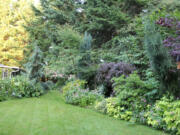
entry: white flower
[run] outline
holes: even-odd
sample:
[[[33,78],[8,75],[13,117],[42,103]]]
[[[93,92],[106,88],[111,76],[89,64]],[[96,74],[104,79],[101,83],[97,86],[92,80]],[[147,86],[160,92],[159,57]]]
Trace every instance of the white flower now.
[[[79,8],[75,10],[80,13],[84,11],[83,10],[85,9]]]
[[[147,13],[148,11],[149,10],[145,9],[141,11],[145,12],[143,13]]]
[[[81,4],[84,4],[85,2],[85,0],[79,0]]]
[[[99,60],[102,62],[104,62],[104,60],[102,59]]]

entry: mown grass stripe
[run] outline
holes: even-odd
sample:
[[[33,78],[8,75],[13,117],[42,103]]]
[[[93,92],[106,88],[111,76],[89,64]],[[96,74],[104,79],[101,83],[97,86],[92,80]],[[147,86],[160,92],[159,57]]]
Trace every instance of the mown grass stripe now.
[[[37,105],[37,99],[34,99],[34,100],[33,104],[31,108],[32,108],[32,114],[30,122],[29,131],[29,135],[34,135],[34,129],[35,131],[34,127],[35,128],[34,126],[34,122],[36,119],[36,111],[38,111],[37,108],[38,110]]]
[[[131,124],[127,122],[114,119],[96,112],[92,110],[78,107],[66,104],[65,104],[60,95],[59,92],[54,91],[47,94],[39,98],[29,98],[20,100],[16,100],[8,101],[5,103],[0,103],[0,114],[7,113],[2,116],[0,115],[0,135],[166,135],[163,132],[157,131],[145,126],[135,124]]]

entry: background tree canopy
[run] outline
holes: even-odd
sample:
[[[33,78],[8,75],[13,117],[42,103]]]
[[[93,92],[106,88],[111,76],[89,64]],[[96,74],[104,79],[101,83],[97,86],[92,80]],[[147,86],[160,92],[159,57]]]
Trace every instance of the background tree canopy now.
[[[18,66],[22,65],[20,63],[23,59],[24,58],[23,53],[25,47],[28,43],[29,39],[28,36],[30,35],[26,31],[24,27],[24,26],[28,24],[26,23],[32,20],[34,14],[31,8],[31,2],[26,1],[22,0],[15,1],[11,0],[8,0],[4,1],[0,1],[0,25],[1,29],[0,34],[0,63],[7,65],[14,66]]]

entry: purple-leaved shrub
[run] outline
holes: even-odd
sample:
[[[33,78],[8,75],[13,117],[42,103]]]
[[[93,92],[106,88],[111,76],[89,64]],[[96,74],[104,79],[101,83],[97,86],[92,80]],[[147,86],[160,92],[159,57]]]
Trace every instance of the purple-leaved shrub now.
[[[129,64],[122,62],[117,63],[111,62],[112,63],[107,63],[101,64],[99,69],[98,72],[97,76],[97,80],[99,84],[103,84],[105,86],[106,90],[105,94],[106,96],[110,96],[113,92],[112,87],[112,82],[113,84],[112,79],[114,77],[118,77],[122,75],[128,76],[130,74],[135,70],[135,67],[130,64]]]
[[[169,52],[172,57],[176,59],[179,55],[180,57],[180,21],[174,18],[167,17],[165,18],[161,18],[155,23],[163,27],[169,28],[170,29],[174,31],[174,35],[172,37],[172,35],[167,37],[163,42],[163,45],[168,48],[169,48]]]

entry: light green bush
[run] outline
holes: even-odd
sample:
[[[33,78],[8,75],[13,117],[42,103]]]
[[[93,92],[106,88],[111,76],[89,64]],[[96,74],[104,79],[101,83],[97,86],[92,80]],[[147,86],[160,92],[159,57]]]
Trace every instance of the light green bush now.
[[[132,112],[127,110],[123,107],[120,106],[118,102],[118,99],[116,98],[108,98],[107,101],[107,106],[106,104],[107,109],[107,113],[108,115],[113,117],[115,118],[119,118],[123,120],[129,121],[130,120],[132,116]]]
[[[94,105],[95,110],[96,110],[101,113],[106,114],[107,114],[107,106],[106,108],[107,103],[106,100],[101,100],[103,101],[98,102],[100,101],[96,101],[95,103],[95,107]]]
[[[89,106],[94,104],[95,102],[96,101],[101,100],[103,97],[99,94],[95,92],[83,89],[79,89],[77,90],[73,90],[67,91],[65,95],[65,99],[66,103],[67,103],[80,106],[83,107]]]
[[[120,106],[118,98],[111,97],[101,101],[102,102],[96,102],[95,107],[95,109],[99,112],[104,113],[110,116],[115,118],[124,120],[128,121],[131,120],[132,116],[133,116],[133,112],[131,111],[126,110],[123,106]]]
[[[63,95],[66,95],[67,92],[73,90],[77,91],[76,90],[84,89],[85,87],[86,81],[82,80],[74,80],[69,82],[62,88],[62,91]]]
[[[44,92],[42,88],[40,83],[36,83],[33,81],[28,79],[27,77],[23,76],[19,76],[11,79],[0,80],[0,101],[6,100],[7,98],[14,97],[18,98],[27,97],[37,97],[43,94]]]
[[[149,106],[149,110],[145,115],[145,116],[147,119],[147,124],[156,128],[162,129],[171,132],[173,134],[180,135],[180,102],[179,100],[175,101],[172,101],[164,97],[161,100],[157,101],[155,105],[153,106]]]
[[[92,105],[96,102],[94,101],[101,100],[103,98],[100,94],[95,91],[89,91],[89,89],[85,89],[86,81],[82,80],[75,80],[68,82],[62,89],[63,95],[65,99],[65,102],[69,104],[77,105],[83,107],[90,106],[88,105]]]

